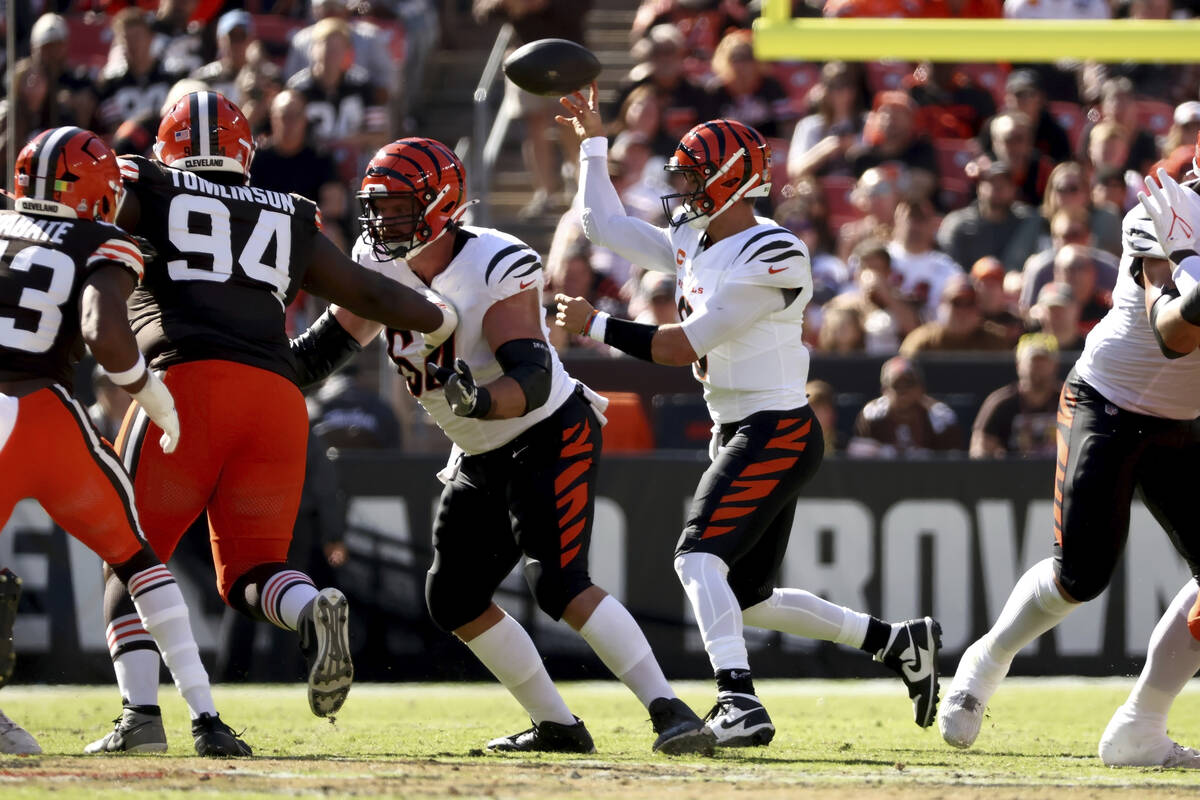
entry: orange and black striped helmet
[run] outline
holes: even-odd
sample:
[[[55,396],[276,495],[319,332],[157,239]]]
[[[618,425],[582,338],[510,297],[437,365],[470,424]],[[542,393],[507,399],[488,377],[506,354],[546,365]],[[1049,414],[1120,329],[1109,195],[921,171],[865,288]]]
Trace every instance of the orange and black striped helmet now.
[[[770,191],[770,147],[763,136],[753,128],[735,120],[719,119],[699,124],[683,136],[664,169],[686,181],[686,188],[682,191],[662,197],[664,211],[675,227],[687,223],[701,229],[740,199],[768,195]]]
[[[255,148],[254,140],[249,123],[239,107],[220,93],[208,90],[189,93],[180,98],[161,121],[153,150],[155,157],[165,165],[194,172],[209,171],[226,171],[248,175]]]
[[[122,186],[116,154],[94,132],[69,126],[47,130],[26,144],[17,157],[15,165],[15,209],[20,212],[106,221],[113,220]]]
[[[359,220],[378,260],[409,257],[437,239],[457,221],[466,207],[465,173],[461,161],[451,149],[442,143],[428,138],[412,137],[398,140],[380,149],[368,164],[357,198],[360,202],[362,213]]]

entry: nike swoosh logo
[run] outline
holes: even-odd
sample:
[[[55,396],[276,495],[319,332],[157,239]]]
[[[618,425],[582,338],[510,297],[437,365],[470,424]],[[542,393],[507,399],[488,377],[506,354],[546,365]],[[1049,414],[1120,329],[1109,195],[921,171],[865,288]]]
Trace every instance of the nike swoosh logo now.
[[[723,720],[719,723],[718,727],[724,730],[729,730],[738,727],[744,726],[745,720],[749,714],[745,714],[734,720]]]
[[[910,646],[902,656],[902,669],[906,676],[912,681],[916,681],[926,677],[929,672],[928,662],[930,657],[930,651],[925,648]],[[912,659],[913,663],[910,667],[907,656],[910,649],[912,652]]]
[[[534,284],[536,282],[536,278],[527,282],[523,282],[519,284],[520,290],[523,290]]]
[[[778,268],[774,267],[770,267],[768,270],[769,274],[774,274],[784,271],[789,267],[780,267]]]

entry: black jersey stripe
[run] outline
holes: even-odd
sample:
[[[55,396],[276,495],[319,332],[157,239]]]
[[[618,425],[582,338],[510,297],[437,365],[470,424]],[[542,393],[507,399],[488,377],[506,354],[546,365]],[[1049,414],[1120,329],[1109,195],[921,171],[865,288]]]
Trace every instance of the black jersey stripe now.
[[[789,250],[770,257],[758,259],[765,263],[774,263],[792,258],[803,258],[804,254],[800,251],[796,250]]]
[[[777,239],[763,245],[745,260],[750,261],[755,260],[772,251],[795,246],[795,242],[784,239]]]
[[[541,267],[538,256],[532,252],[528,252],[522,257],[513,262],[500,277],[501,281],[508,277],[516,270],[521,267],[532,262],[533,266],[516,276],[517,277],[523,277],[535,271]]]
[[[516,244],[507,247],[501,250],[492,257],[485,272],[485,282],[490,281],[491,274],[503,259],[519,251],[527,249],[524,245]]]
[[[768,229],[757,234],[748,239],[744,244],[742,248],[739,252],[739,256],[743,253],[754,243],[765,237],[782,232],[782,230],[772,229]]]

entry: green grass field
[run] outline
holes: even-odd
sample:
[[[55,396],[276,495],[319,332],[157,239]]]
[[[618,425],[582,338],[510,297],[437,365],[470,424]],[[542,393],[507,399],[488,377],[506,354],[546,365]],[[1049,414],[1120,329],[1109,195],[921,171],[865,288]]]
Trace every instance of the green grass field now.
[[[0,757],[0,797],[110,797],[136,790],[155,798],[203,794],[244,797],[339,795],[427,798],[530,798],[579,797],[676,799],[832,797],[837,798],[1015,798],[1168,797],[1200,794],[1200,773],[1148,769],[1108,770],[1096,759],[1096,742],[1111,712],[1127,696],[1129,681],[1010,680],[995,698],[976,749],[962,753],[943,745],[935,729],[921,730],[912,725],[909,703],[897,681],[762,681],[758,688],[779,729],[775,741],[766,749],[718,751],[716,758],[665,758],[650,753],[651,729],[642,707],[617,683],[564,683],[564,696],[593,732],[598,751],[595,755],[518,757],[483,754],[486,739],[527,726],[516,703],[492,684],[357,685],[334,724],[309,715],[302,685],[217,687],[217,700],[224,716],[256,750],[254,759],[222,761],[193,758],[185,707],[168,685],[162,692],[171,751],[164,756],[88,757],[77,755],[85,743],[105,731],[117,709],[114,690],[106,687],[11,687],[0,693],[0,707],[38,737],[47,755],[39,757]],[[1186,692],[1173,710],[1171,734],[1186,743],[1200,743],[1200,693]],[[708,684],[684,683],[680,693],[703,714],[713,694]]]

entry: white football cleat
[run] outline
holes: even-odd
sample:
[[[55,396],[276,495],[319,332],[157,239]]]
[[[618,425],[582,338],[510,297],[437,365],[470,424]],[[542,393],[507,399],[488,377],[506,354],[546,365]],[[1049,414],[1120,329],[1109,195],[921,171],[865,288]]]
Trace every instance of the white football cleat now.
[[[718,695],[717,701],[706,717],[707,726],[715,738],[718,747],[737,747],[766,746],[775,735],[775,728],[765,708],[756,696],[742,693],[723,692]]]
[[[37,755],[42,753],[42,749],[33,736],[0,711],[0,753],[15,755]]]
[[[1098,754],[1103,763],[1110,767],[1154,767],[1192,769],[1200,769],[1200,751],[1174,742],[1166,733],[1164,720],[1137,718],[1122,705],[1114,714],[1107,726],[1099,743]]]
[[[980,731],[987,704],[1007,672],[1007,665],[998,669],[986,655],[981,641],[977,641],[964,651],[952,682],[942,703],[938,719],[940,732],[947,743],[957,748],[968,748],[974,743]]]

